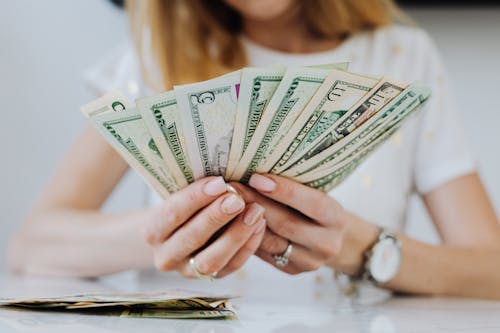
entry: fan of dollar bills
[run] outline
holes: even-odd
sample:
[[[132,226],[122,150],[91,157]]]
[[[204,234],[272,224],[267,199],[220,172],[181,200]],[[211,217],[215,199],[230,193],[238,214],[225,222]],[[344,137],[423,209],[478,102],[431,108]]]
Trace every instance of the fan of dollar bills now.
[[[82,107],[82,111],[104,137],[143,178],[153,188],[164,198],[201,177],[219,175],[228,180],[247,182],[253,173],[270,173],[285,176],[317,189],[328,191],[339,184],[377,147],[399,129],[403,121],[423,104],[430,96],[430,89],[419,83],[408,85],[386,78],[378,78],[347,72],[347,63],[307,67],[285,67],[245,68],[207,81],[177,86],[173,90],[149,97],[138,99],[133,107],[118,91],[112,92]]]

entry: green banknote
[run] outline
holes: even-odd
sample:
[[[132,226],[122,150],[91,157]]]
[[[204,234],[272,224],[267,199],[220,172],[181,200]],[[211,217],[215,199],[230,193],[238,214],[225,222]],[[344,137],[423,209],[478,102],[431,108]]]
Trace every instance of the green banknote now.
[[[137,110],[133,109],[128,109],[120,112],[103,114],[90,118],[97,129],[129,163],[154,189],[164,197],[180,189],[163,160],[161,154],[148,131],[141,116]]]
[[[226,180],[230,179],[234,170],[249,144],[260,121],[264,111],[275,92],[283,77],[286,68],[280,66],[267,68],[243,68],[241,76],[241,81],[238,99],[234,130],[230,149],[229,158],[225,175]]]
[[[237,92],[240,84],[241,70],[233,73],[203,82],[174,87],[175,96],[179,107],[183,110],[182,114],[182,126],[184,135],[187,139],[186,146],[193,175],[195,179],[206,176],[225,175],[236,116],[237,104]]]
[[[424,86],[418,84],[414,84],[408,88],[381,112],[385,116],[379,118],[371,124],[367,124],[359,128],[359,130],[352,133],[352,137],[346,137],[350,140],[342,146],[337,145],[336,149],[329,152],[331,154],[324,160],[319,162],[317,166],[306,171],[301,174],[296,176],[295,179],[310,186],[324,190],[328,190],[336,186],[348,176],[370,153],[384,142],[394,133],[400,128],[404,120],[417,110],[427,101],[430,96],[430,91]]]
[[[342,71],[332,70],[295,122],[287,134],[278,147],[274,150],[274,154],[267,159],[265,164],[258,167],[256,172],[263,172],[280,173],[285,167],[288,161],[293,161],[295,157],[310,148],[313,143],[319,136],[327,131],[348,112],[348,110],[366,94],[377,82],[377,80]]]
[[[313,96],[330,72],[328,69],[323,69],[303,67],[293,68],[287,70],[281,82],[265,110],[262,118],[254,134],[249,143],[247,148],[231,177],[232,180],[238,180],[245,183],[256,170],[260,164],[264,164],[267,157],[273,154],[274,149],[285,136],[301,112]]]
[[[194,178],[193,172],[188,158],[186,138],[182,130],[182,119],[181,111],[178,106],[173,91],[169,91],[158,95],[137,100],[137,106],[149,130],[169,169],[172,173],[177,183],[182,188],[193,182]]]
[[[407,86],[387,79],[383,79],[374,87],[357,103],[332,126],[329,130],[324,132],[320,135],[309,145],[309,149],[304,150],[280,169],[282,173],[291,168],[307,161],[314,156],[316,156],[339,141],[357,128],[374,115],[403,90]]]

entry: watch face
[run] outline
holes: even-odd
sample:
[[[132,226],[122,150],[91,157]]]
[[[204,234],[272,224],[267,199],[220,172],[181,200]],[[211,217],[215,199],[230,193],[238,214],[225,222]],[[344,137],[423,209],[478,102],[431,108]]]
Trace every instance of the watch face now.
[[[375,245],[372,251],[372,254],[369,265],[370,274],[375,281],[379,283],[385,283],[392,279],[398,271],[401,258],[400,249],[393,238],[385,238]]]

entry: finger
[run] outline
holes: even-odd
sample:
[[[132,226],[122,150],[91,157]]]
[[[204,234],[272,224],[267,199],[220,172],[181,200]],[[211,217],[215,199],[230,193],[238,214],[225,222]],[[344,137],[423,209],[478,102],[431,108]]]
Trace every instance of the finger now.
[[[258,222],[262,220],[264,208],[255,203],[249,205],[244,213],[239,215],[230,225],[228,229],[215,241],[195,256],[195,260],[199,271],[204,274],[210,274],[222,270],[228,263],[235,254],[239,251],[255,232],[259,226]]]
[[[283,249],[287,247],[282,243],[289,241],[303,247],[315,258],[321,260],[329,259],[340,251],[341,243],[344,231],[337,228],[327,227],[310,223],[309,219],[299,214],[292,214],[287,216],[275,210],[270,210],[266,212],[268,220],[268,229],[272,232],[267,234],[262,244],[265,246],[269,245],[269,253],[279,253],[279,249]]]
[[[199,277],[196,273],[191,266],[190,261],[189,263],[190,258],[185,258],[179,263],[177,268],[176,269],[183,277],[192,279],[196,278],[200,278]]]
[[[161,270],[166,270],[175,269],[180,262],[207,243],[212,236],[240,213],[244,210],[245,204],[241,197],[233,193],[227,193],[218,198],[208,206],[199,212],[186,223],[178,229],[163,243],[157,245],[155,249],[156,253],[155,266]]]
[[[266,225],[265,219],[261,219],[253,234],[247,242],[238,251],[224,267],[223,269],[218,271],[216,278],[221,278],[240,269],[247,261],[257,250],[261,243]]]
[[[303,214],[313,219],[322,224],[329,225],[339,223],[343,220],[340,215],[343,211],[341,206],[337,201],[330,197],[325,193],[294,181],[290,179],[275,175],[265,174],[267,175],[253,174],[249,181],[249,185],[260,193],[272,199],[282,203],[299,211]]]
[[[338,254],[342,246],[342,241],[345,230],[342,222],[328,228],[315,222],[299,212],[290,209],[289,207],[263,196],[251,188],[241,184],[230,184],[236,188],[246,202],[257,202],[263,206],[266,210],[267,227],[270,231],[284,239],[290,240],[292,243],[299,244],[310,250],[319,259],[326,261]],[[276,246],[279,248],[285,249],[284,240]]]
[[[198,211],[215,200],[219,196],[227,191],[227,185],[222,177],[208,177],[196,181],[185,188],[171,195],[164,203],[159,206],[155,213],[161,215],[155,217],[150,224],[145,227],[145,232],[146,240],[151,244],[161,243],[171,235],[171,233]]]
[[[297,251],[293,250],[292,254],[289,259],[289,262],[285,266],[281,266],[277,265],[272,254],[268,253],[260,248],[256,253],[257,256],[273,266],[278,269],[289,274],[298,274],[300,273],[314,271],[318,269],[323,265],[322,261],[310,257],[302,251]]]
[[[263,196],[252,189],[240,184],[232,184],[242,196],[246,202],[257,202],[265,208],[265,215],[267,222],[267,226],[273,233],[291,241],[291,242],[299,244],[311,249],[315,250],[322,246],[326,237],[325,228],[315,223],[307,217],[297,212],[290,209],[289,207]]]
[[[270,254],[279,254],[285,252],[288,245],[288,241],[284,238],[279,236],[272,231],[268,229],[264,234],[261,244],[258,248]]]
[[[270,265],[288,274],[295,275],[301,273],[301,270],[295,266],[292,262],[289,262],[286,266],[282,267],[277,266],[273,258],[273,256],[266,252],[259,249],[258,249],[255,254],[258,257]]]
[[[296,243],[292,243],[292,252],[289,258],[289,262],[291,262],[302,271],[310,271],[318,269],[323,264],[322,258],[320,257],[314,252]],[[274,263],[273,255],[282,255],[286,250],[289,244],[287,240],[267,230],[265,234],[259,249],[260,252],[267,253],[273,260],[273,265],[279,268],[281,268]]]
[[[214,278],[221,278],[238,269],[247,261],[249,257],[255,253],[262,239],[264,233],[265,227],[265,219],[262,218],[257,224],[256,228],[250,238],[238,251],[233,257],[226,265],[223,269],[218,271]],[[195,278],[199,277],[193,269],[189,263],[189,259],[185,259],[180,265],[178,270],[184,277],[191,278]],[[201,272],[199,268],[198,269],[197,259],[195,260],[196,268],[200,274]]]

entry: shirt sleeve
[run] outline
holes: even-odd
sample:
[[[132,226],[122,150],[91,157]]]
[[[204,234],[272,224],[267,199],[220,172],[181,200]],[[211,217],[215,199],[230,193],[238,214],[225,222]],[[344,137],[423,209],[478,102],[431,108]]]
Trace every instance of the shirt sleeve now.
[[[427,49],[426,55],[429,59],[424,66],[423,82],[429,84],[432,90],[432,96],[422,113],[417,136],[414,176],[416,190],[422,194],[428,193],[443,184],[456,178],[476,171],[476,163],[470,149],[465,129],[457,109],[457,103],[451,91],[448,77],[437,49],[433,42],[428,36],[424,34],[423,47]]]
[[[138,60],[133,48],[129,44],[124,44],[112,50],[103,58],[97,63],[83,73],[83,80],[90,91],[96,98],[114,89],[118,89],[131,101],[148,94],[149,92],[142,79]]]

